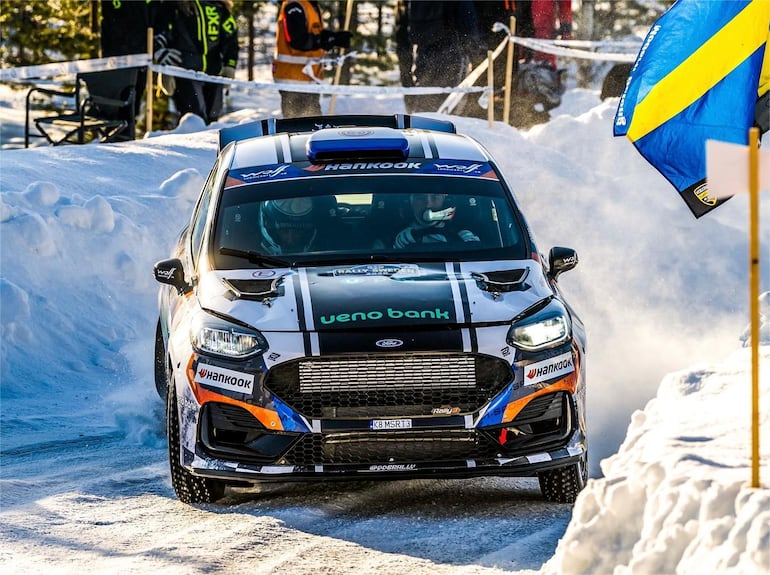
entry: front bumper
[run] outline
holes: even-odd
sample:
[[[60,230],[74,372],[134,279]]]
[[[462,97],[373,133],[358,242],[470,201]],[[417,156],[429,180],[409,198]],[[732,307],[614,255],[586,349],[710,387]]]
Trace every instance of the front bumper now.
[[[311,420],[312,433],[296,433],[268,431],[246,412],[232,405],[207,403],[200,412],[194,450],[183,448],[183,462],[190,472],[200,476],[250,482],[300,480],[385,479],[412,478],[463,478],[479,476],[531,476],[540,471],[572,464],[586,457],[585,434],[578,423],[577,406],[572,395],[563,391],[538,396],[509,423],[486,427],[474,427],[484,414],[413,418],[411,428],[391,431],[372,430],[372,420]]]
[[[586,458],[582,361],[572,372],[532,384],[525,381],[525,367],[542,364],[541,357],[515,364],[515,368],[481,355],[471,363],[461,354],[410,355],[408,368],[400,371],[389,360],[376,359],[388,376],[356,375],[355,368],[372,364],[349,359],[343,367],[333,363],[325,373],[302,374],[302,367],[291,361],[259,381],[252,396],[230,395],[194,384],[195,365],[190,360],[187,382],[179,382],[182,463],[189,472],[200,476],[250,482],[300,480],[432,478],[488,476],[493,475],[531,476],[543,470],[570,465]],[[568,347],[551,351],[556,361],[569,351]],[[436,369],[451,366],[446,373]]]

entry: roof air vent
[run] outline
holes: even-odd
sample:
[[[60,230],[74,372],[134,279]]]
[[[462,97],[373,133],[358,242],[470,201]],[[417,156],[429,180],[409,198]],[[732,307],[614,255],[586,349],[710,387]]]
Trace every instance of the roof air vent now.
[[[409,154],[409,145],[407,140],[401,132],[392,128],[380,127],[348,127],[317,130],[309,137],[306,144],[306,150],[308,158],[311,162],[320,162],[347,159],[351,160],[360,159],[383,159],[402,160],[407,158]]]

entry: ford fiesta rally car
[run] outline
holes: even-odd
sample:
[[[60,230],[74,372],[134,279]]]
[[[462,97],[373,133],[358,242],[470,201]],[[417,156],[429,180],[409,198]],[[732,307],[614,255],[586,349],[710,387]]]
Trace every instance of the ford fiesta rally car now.
[[[556,277],[577,265],[577,254],[569,248],[552,247],[547,263],[537,249],[513,193],[487,151],[471,138],[457,134],[451,122],[415,116],[337,116],[258,121],[220,130],[220,151],[172,258],[155,263],[154,276],[161,284],[155,354],[155,384],[167,403],[167,427],[172,485],[180,501],[203,504],[221,498],[227,485],[247,486],[266,481],[537,476],[545,500],[572,503],[587,479],[587,450],[585,428],[585,327],[560,294]]]

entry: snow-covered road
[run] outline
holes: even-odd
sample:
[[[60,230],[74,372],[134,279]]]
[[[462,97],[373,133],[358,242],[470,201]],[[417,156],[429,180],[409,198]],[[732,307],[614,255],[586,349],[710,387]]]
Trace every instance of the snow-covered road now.
[[[230,574],[305,573],[406,573],[415,574],[470,573],[536,573],[551,556],[570,519],[571,506],[542,503],[536,479],[419,480],[398,482],[302,483],[267,485],[258,490],[235,490],[219,505],[191,507],[178,502],[170,488],[164,447],[138,446],[113,433],[65,441],[26,445],[3,452],[3,511],[1,564],[5,574],[92,573],[226,573]]]

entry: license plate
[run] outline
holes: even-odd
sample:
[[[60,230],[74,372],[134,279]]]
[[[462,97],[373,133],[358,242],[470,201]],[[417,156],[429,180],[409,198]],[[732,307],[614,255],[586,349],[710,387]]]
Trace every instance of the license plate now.
[[[412,429],[412,419],[392,419],[390,420],[371,420],[371,430],[383,430],[406,429]]]

